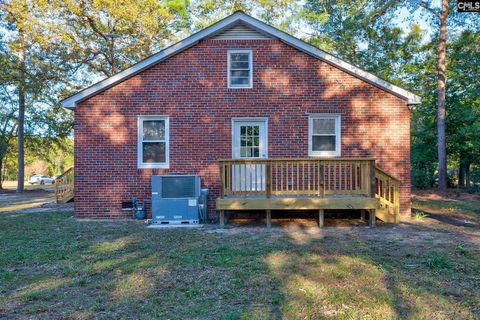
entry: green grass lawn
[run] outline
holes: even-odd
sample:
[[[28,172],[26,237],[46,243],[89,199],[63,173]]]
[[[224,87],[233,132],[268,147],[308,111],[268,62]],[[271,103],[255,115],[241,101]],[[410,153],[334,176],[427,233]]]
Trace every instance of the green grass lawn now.
[[[384,225],[374,229],[364,227],[312,229],[293,226],[286,229],[274,228],[270,233],[262,228],[233,228],[221,231],[210,226],[204,230],[182,229],[153,230],[136,221],[102,222],[77,222],[70,213],[31,213],[13,212],[0,214],[0,318],[111,319],[352,319],[475,319],[480,317],[480,233],[478,225],[454,225],[431,218],[428,211],[430,204],[421,202],[428,216],[422,220],[408,219],[396,226]],[[461,215],[478,219],[478,202],[473,210],[462,209]],[[450,209],[439,206],[432,209],[445,211],[445,215],[451,215]]]

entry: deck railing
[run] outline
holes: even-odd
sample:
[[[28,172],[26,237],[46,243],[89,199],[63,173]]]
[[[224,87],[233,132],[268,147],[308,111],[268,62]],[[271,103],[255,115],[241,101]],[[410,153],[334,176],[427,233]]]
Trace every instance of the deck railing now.
[[[57,203],[64,203],[69,201],[73,198],[74,182],[74,168],[72,167],[65,171],[62,175],[55,179],[54,183],[55,187],[55,194]]]
[[[273,159],[219,160],[221,187],[221,196],[238,195],[262,195],[267,197],[276,196],[290,196],[305,195],[322,197],[326,195],[363,195],[371,197],[375,197],[375,160],[362,158],[312,159]]]
[[[400,181],[391,175],[382,170],[377,167],[375,173],[375,195],[379,202],[380,207],[379,210],[393,217],[396,223],[399,216],[399,197]]]

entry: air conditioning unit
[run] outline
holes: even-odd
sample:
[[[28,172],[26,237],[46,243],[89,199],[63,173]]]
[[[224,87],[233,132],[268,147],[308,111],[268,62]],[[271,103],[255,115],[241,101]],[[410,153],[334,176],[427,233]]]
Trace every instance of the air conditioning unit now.
[[[196,175],[163,175],[159,176],[152,176],[152,224],[199,224],[199,200],[201,192],[200,185],[200,177]]]

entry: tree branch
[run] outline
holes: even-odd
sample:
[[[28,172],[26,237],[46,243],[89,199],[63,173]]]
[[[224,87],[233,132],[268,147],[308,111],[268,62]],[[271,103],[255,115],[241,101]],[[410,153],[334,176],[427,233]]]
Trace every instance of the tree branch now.
[[[422,1],[420,1],[419,0],[418,5],[424,8],[428,11],[434,15],[438,18],[440,19],[441,18],[441,14],[429,6],[426,2]]]

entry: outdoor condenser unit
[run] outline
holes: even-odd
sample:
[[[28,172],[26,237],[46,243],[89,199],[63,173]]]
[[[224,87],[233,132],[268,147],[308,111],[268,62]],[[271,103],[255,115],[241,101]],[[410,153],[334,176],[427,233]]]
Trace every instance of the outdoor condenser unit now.
[[[199,176],[193,175],[163,175],[159,176],[152,176],[152,224],[199,224],[199,200],[201,192],[200,185],[200,180]]]

